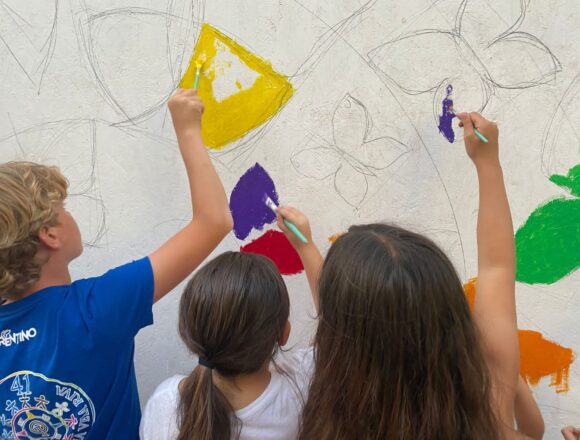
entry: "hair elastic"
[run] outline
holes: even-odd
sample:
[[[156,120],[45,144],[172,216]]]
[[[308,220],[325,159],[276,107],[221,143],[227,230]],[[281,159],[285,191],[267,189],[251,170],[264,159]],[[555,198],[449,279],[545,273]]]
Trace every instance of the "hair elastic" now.
[[[210,369],[214,369],[214,366],[212,362],[205,358],[200,356],[198,360],[198,364]]]

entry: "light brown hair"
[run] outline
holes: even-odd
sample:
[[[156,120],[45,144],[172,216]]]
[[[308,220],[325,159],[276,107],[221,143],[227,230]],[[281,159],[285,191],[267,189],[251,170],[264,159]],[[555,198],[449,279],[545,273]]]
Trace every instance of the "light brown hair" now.
[[[36,282],[40,275],[41,262],[37,261],[36,256],[40,246],[38,235],[40,228],[45,225],[55,226],[57,219],[56,207],[67,197],[68,182],[56,167],[27,162],[8,162],[0,165],[0,298],[18,298]]]
[[[498,424],[491,407],[490,379],[476,330],[457,274],[448,258],[433,242],[423,236],[397,227],[380,224],[353,227],[333,244],[324,263],[319,282],[319,323],[315,338],[315,372],[304,411],[300,440],[402,439],[489,440],[499,438]]]
[[[182,384],[179,417],[180,432],[177,440],[229,440],[237,437],[241,426],[231,423],[233,411],[227,399],[212,380],[212,369],[225,378],[256,372],[275,355],[289,315],[289,296],[284,282],[276,266],[267,258],[259,255],[234,252],[226,252],[208,263],[198,271],[188,283],[181,298],[179,313],[179,334],[189,350],[213,368],[198,365]]]

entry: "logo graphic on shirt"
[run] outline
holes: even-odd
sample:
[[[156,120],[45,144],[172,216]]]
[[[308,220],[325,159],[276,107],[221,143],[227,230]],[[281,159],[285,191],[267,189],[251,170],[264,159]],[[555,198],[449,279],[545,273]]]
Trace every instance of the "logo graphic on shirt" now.
[[[8,347],[14,344],[19,344],[27,341],[37,336],[37,332],[35,328],[31,328],[27,330],[22,330],[18,332],[13,333],[11,329],[2,330],[0,333],[0,346]]]
[[[95,421],[95,411],[92,401],[81,388],[73,384],[61,382],[30,371],[22,371],[11,374],[0,381],[0,440],[77,440],[84,439]]]

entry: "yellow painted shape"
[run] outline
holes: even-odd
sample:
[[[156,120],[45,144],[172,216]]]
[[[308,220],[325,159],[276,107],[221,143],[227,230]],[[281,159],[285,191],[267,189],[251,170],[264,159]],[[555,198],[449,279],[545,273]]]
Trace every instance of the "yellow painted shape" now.
[[[219,149],[243,136],[266,122],[280,110],[293,94],[293,87],[287,77],[273,70],[271,64],[251,52],[207,23],[204,23],[189,66],[180,83],[181,88],[192,88],[195,80],[196,68],[195,64],[198,59],[205,59],[198,87],[199,93],[205,106],[202,124],[202,136],[205,144],[209,147]],[[237,57],[243,67],[255,74],[255,78],[252,84],[244,88],[243,81],[238,78],[224,78],[234,84],[235,92],[220,100],[214,92],[214,82],[222,76],[233,75],[232,63],[219,58],[225,51],[229,57]]]

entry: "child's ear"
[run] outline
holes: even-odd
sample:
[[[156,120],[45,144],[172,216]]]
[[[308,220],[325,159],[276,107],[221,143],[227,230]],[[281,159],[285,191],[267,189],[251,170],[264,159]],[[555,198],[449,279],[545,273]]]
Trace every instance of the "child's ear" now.
[[[47,248],[51,250],[56,250],[61,248],[61,242],[58,235],[56,228],[48,225],[43,225],[40,229],[38,233],[38,237],[41,244]]]
[[[289,321],[287,320],[282,334],[279,341],[279,346],[282,347],[287,344],[290,335],[291,329],[291,325]]]

